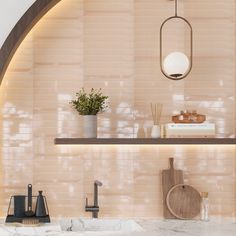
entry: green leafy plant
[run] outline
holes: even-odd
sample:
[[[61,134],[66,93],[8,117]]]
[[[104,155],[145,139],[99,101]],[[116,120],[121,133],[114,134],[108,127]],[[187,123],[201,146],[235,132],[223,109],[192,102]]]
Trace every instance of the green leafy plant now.
[[[75,100],[71,100],[70,103],[75,110],[77,110],[80,115],[97,115],[97,113],[102,112],[104,112],[108,107],[107,102],[108,96],[104,96],[102,93],[101,89],[96,89],[92,88],[89,93],[86,93],[86,92],[83,87],[77,94],[76,92],[76,98]]]

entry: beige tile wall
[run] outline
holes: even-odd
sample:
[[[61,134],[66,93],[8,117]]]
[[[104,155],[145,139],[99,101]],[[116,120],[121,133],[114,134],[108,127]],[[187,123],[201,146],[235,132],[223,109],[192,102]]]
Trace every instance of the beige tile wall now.
[[[231,146],[131,146],[55,146],[52,141],[56,137],[77,137],[82,135],[81,126],[82,119],[70,107],[68,102],[81,87],[89,88],[93,87],[100,88],[110,97],[110,110],[99,116],[99,137],[136,137],[138,127],[151,127],[149,103],[153,101],[164,103],[162,122],[168,122],[172,113],[185,108],[195,109],[208,115],[209,120],[217,122],[218,136],[233,136],[235,128],[235,45],[235,16],[233,0],[225,1],[216,0],[213,6],[210,0],[188,1],[180,1],[180,13],[188,17],[194,28],[194,68],[189,77],[182,81],[174,82],[162,77],[159,66],[159,27],[164,19],[173,14],[173,2],[164,0],[63,0],[43,18],[26,38],[18,50],[11,63],[0,88],[0,105],[1,109],[0,126],[1,132],[0,199],[1,215],[5,216],[10,195],[15,194],[26,193],[26,184],[33,183],[35,195],[39,189],[43,189],[48,199],[50,211],[53,216],[91,216],[84,212],[85,196],[92,200],[93,182],[97,178],[105,184],[99,190],[101,216],[116,217],[162,217],[161,170],[168,168],[168,158],[172,156],[176,158],[176,167],[185,170],[185,182],[191,184],[201,191],[210,191],[211,215],[234,216],[236,207],[235,148]],[[172,38],[165,43],[178,46]]]

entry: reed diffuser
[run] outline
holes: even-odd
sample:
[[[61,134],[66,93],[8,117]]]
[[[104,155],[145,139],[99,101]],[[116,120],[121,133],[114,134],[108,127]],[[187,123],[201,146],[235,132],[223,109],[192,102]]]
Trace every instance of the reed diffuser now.
[[[151,103],[150,106],[151,106],[151,110],[153,122],[153,125],[151,133],[151,137],[154,138],[160,138],[161,134],[160,129],[160,122],[162,110],[163,104],[156,103],[154,104]]]

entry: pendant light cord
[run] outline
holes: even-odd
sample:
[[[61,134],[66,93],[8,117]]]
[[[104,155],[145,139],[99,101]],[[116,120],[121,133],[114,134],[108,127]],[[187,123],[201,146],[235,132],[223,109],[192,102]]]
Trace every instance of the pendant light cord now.
[[[175,16],[177,16],[178,6],[178,2],[179,1],[175,0]]]

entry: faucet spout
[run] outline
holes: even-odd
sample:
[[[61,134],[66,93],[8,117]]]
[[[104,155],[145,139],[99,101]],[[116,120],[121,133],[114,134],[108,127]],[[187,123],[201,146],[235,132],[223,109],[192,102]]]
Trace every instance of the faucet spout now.
[[[94,185],[101,186],[103,185],[102,182],[101,182],[97,180],[95,180]]]
[[[98,207],[98,186],[102,186],[102,182],[101,182],[97,180],[94,182],[94,206],[97,207]]]

